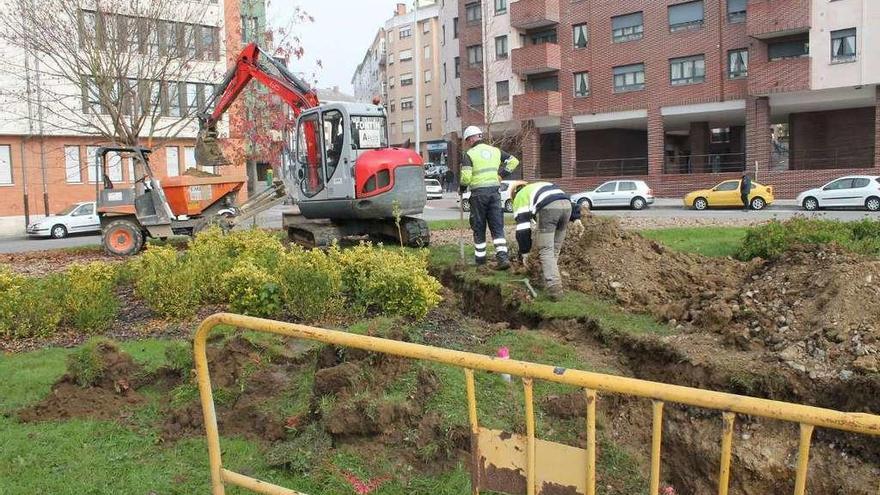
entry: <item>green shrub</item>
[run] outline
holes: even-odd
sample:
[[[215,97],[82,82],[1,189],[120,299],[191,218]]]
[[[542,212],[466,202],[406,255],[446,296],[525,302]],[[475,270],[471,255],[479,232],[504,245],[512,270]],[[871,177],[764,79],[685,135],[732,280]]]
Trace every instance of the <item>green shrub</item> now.
[[[58,275],[52,275],[44,277],[26,277],[15,273],[3,265],[0,269],[0,333],[16,338],[51,335],[56,331],[62,319],[63,277]]]
[[[859,254],[880,256],[880,222],[872,220],[864,220],[856,222],[844,222],[829,220],[817,220],[798,217],[785,222],[773,221],[767,224],[750,228],[738,254],[739,259],[748,260],[758,257],[766,259],[777,258],[795,245],[823,245],[834,244]]]
[[[104,338],[97,337],[88,340],[83,346],[68,356],[68,372],[76,381],[80,386],[85,387],[95,385],[104,373],[106,364],[104,354],[110,352],[120,353],[118,346],[113,342]]]
[[[341,266],[321,250],[305,250],[295,246],[284,257],[278,271],[284,310],[289,314],[302,320],[311,321],[342,315],[345,307],[345,298],[342,291],[342,271]]]
[[[89,333],[95,333],[106,329],[111,323],[118,312],[119,304],[114,292],[118,272],[116,266],[102,262],[95,262],[87,264],[73,264],[65,271],[65,291],[63,297],[63,310],[65,323],[79,330]]]
[[[253,316],[266,317],[278,315],[281,309],[281,290],[277,279],[248,259],[244,259],[239,261],[228,271],[221,276],[223,291],[227,296],[231,311]]]
[[[201,300],[200,282],[193,264],[187,262],[174,248],[165,246],[150,246],[141,257],[135,269],[135,289],[138,296],[144,299],[153,311],[162,316],[178,318],[193,315],[199,307]]]

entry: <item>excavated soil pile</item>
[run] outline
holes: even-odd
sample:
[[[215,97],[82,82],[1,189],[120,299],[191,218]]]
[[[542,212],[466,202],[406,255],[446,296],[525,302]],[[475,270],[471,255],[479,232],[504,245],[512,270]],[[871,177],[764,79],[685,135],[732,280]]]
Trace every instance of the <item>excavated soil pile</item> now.
[[[79,367],[71,363],[68,373],[64,375],[53,386],[49,395],[38,403],[19,412],[19,418],[26,422],[68,419],[74,417],[85,417],[101,419],[117,419],[123,416],[134,407],[144,402],[144,398],[136,390],[145,384],[142,368],[127,355],[110,343],[100,343],[94,355],[99,358],[99,362],[92,365],[95,369],[101,370],[97,376],[85,376],[85,372],[78,372]]]

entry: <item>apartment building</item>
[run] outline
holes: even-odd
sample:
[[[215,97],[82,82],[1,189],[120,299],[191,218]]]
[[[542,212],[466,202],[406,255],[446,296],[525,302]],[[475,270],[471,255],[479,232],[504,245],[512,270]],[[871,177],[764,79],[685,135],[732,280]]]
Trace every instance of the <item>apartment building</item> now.
[[[154,10],[155,4],[113,4],[120,9],[97,12],[85,3],[74,11],[80,22],[73,23],[72,42],[83,52],[89,44],[130,57],[132,74],[118,80],[110,90],[111,98],[115,91],[129,95],[120,106],[120,119],[135,120],[141,115],[148,115],[148,123],[142,129],[141,144],[154,149],[151,162],[154,173],[160,178],[179,175],[196,166],[194,148],[197,124],[188,118],[210,95],[226,70],[226,60],[241,22],[238,0],[206,0],[196,5],[192,2],[168,3],[166,10]],[[0,42],[4,65],[23,68],[14,73],[3,71],[0,81],[0,192],[0,234],[23,233],[27,222],[61,210],[74,202],[94,199],[99,178],[94,159],[96,149],[112,140],[100,136],[87,122],[108,122],[110,112],[101,98],[96,81],[84,73],[82,86],[73,84],[69,76],[60,76],[49,57],[40,57],[9,42]],[[186,76],[178,80],[140,80],[149,70],[138,71],[138,65],[147,60],[160,62],[177,54],[189,64]],[[134,178],[132,163],[127,157],[112,155],[108,163],[108,175],[117,187],[132,187]],[[229,166],[217,171],[224,175],[244,177],[244,167]],[[2,0],[6,7],[12,7],[12,0]]]
[[[363,103],[371,103],[376,96],[384,103],[386,99],[386,92],[385,77],[386,57],[385,30],[380,27],[374,39],[354,73],[351,82],[353,88],[355,101]]]
[[[405,4],[398,4],[394,14],[384,25],[386,53],[385,82],[387,90],[386,103],[388,111],[389,139],[392,144],[419,143],[418,151],[426,162],[447,163],[448,145],[443,136],[441,74],[441,42],[440,5],[432,0],[419,0],[419,9],[409,11]]]
[[[658,194],[672,196],[747,172],[772,185],[783,198],[844,173],[880,173],[880,58],[873,53],[880,44],[880,3],[861,0],[617,0],[460,0],[458,7],[462,123],[517,130],[521,144],[525,177],[551,179],[571,190],[580,190],[612,177],[631,176],[648,180]]]
[[[460,136],[462,132],[460,110],[461,87],[459,73],[460,60],[459,56],[458,15],[459,8],[457,0],[441,0],[439,21],[440,25],[440,69],[442,104],[443,137],[447,144],[447,165],[454,170],[458,170],[460,161]]]

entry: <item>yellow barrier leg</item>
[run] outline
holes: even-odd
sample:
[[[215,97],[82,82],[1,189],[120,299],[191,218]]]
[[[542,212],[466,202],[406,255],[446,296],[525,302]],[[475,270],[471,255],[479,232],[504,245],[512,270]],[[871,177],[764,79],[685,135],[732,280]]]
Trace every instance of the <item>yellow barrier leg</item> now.
[[[721,449],[720,471],[719,478],[719,484],[718,491],[719,495],[727,495],[729,490],[730,468],[732,444],[732,440],[734,429],[735,414],[730,412],[723,412],[723,431]]]
[[[655,400],[652,404],[653,408],[652,450],[651,455],[651,462],[650,495],[658,495],[660,486],[660,460],[661,448],[662,430],[663,402]]]
[[[533,380],[530,378],[523,378],[525,402],[526,427],[527,435],[527,495],[535,495],[536,487],[536,452],[535,429],[535,423],[533,397]]]
[[[194,357],[203,412],[203,416],[206,432],[206,436],[209,453],[209,465],[211,476],[212,495],[225,495],[225,491],[221,469],[222,469],[221,453],[219,435],[206,354],[206,342],[208,333],[215,324],[210,317],[202,323],[197,332],[194,339]]]
[[[595,390],[586,389],[587,417],[587,446],[586,450],[587,456],[585,495],[595,495],[596,491],[596,403],[597,395]]]
[[[478,445],[479,422],[478,424],[474,375],[473,370],[466,368],[464,370],[466,382],[466,391],[468,403],[468,408],[469,420],[471,428],[472,471],[471,475],[472,495],[479,495],[479,488],[480,484],[479,473],[480,464],[479,466],[480,455]]]
[[[806,487],[807,475],[809,460],[809,454],[812,434],[814,429],[814,425],[804,424],[800,424],[800,437],[796,477],[794,495],[804,495]]]

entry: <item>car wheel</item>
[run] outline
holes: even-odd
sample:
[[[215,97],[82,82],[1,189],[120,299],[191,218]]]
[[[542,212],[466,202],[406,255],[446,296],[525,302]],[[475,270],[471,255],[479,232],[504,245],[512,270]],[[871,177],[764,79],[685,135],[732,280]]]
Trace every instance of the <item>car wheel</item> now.
[[[708,207],[708,201],[704,198],[700,197],[700,198],[695,199],[694,204],[693,202],[694,209],[701,211],[707,209]]]
[[[631,208],[634,210],[640,210],[644,209],[646,205],[646,201],[641,197],[635,197],[631,202]]]
[[[808,197],[804,199],[802,205],[803,209],[807,211],[817,211],[819,208],[819,203],[817,199],[813,197]]]
[[[50,233],[52,238],[57,239],[61,239],[67,237],[68,232],[65,226],[60,224],[52,226]]]
[[[461,207],[464,212],[469,212],[470,210],[470,206],[469,199],[462,199],[461,202]]]
[[[592,205],[589,199],[587,198],[582,198],[577,201],[577,206],[582,206],[586,205],[589,209],[592,209]]]
[[[750,204],[752,209],[755,210],[761,210],[765,208],[766,204],[765,200],[763,198],[759,197],[754,197],[756,198],[753,198]]]
[[[509,199],[505,201],[504,206],[504,211],[509,213],[513,211],[512,203],[513,202]]]
[[[880,211],[880,198],[876,197],[871,197],[866,200],[865,205],[866,209],[873,212]]]
[[[128,256],[136,254],[143,248],[144,242],[144,236],[139,226],[131,220],[125,219],[121,219],[110,222],[102,231],[102,243],[106,251],[110,254],[118,256]]]

